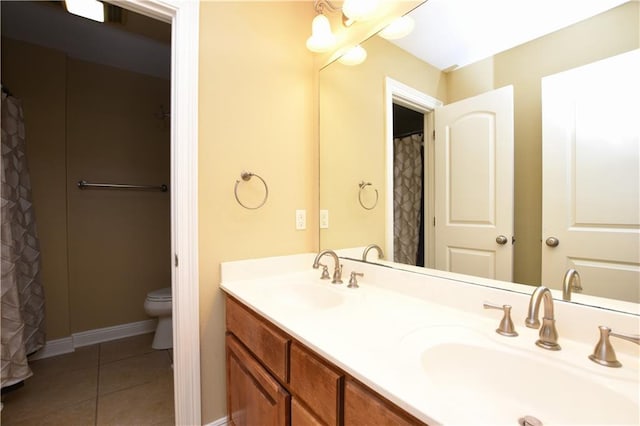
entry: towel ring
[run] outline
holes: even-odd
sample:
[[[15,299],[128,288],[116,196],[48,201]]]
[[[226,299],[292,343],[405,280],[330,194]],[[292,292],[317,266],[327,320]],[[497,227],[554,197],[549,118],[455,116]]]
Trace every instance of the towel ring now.
[[[253,210],[258,209],[263,206],[266,202],[269,194],[268,186],[264,179],[258,175],[250,172],[243,171],[241,174],[241,179],[244,181],[248,181],[254,176],[258,178],[263,184],[265,188],[265,194],[264,198],[260,204],[253,207],[245,205],[239,198],[237,190],[238,190],[238,185],[240,182],[240,180],[236,180],[234,190],[234,194],[237,201],[241,206],[247,209]]]
[[[368,207],[363,203],[362,198],[362,193],[365,187],[368,186],[372,186],[372,182],[366,182],[362,181],[359,183],[359,187],[358,198],[359,202],[362,207],[367,210],[371,210],[375,208],[378,202],[378,196],[379,198],[378,190],[374,188],[375,194],[375,200],[372,206]]]

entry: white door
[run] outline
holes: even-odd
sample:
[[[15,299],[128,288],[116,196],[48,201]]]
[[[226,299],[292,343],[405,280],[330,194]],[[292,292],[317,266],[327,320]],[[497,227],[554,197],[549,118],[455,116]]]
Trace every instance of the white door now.
[[[513,86],[508,86],[438,108],[435,112],[435,217],[435,265],[436,269],[507,281],[512,281],[513,251],[512,243],[513,231],[514,177],[513,154]]]
[[[543,128],[543,172],[542,283],[559,289],[566,269],[573,268],[580,272],[583,293],[636,302],[640,301],[640,49],[631,52],[544,78],[542,82]],[[557,246],[547,244],[547,238],[556,238],[559,242]]]

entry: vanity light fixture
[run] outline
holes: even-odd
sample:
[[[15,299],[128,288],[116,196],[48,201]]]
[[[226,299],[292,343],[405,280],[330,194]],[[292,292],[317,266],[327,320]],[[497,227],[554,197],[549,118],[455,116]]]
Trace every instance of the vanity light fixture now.
[[[102,2],[95,0],[66,0],[64,1],[66,9],[70,13],[99,22],[105,22],[104,4]]]
[[[356,45],[356,46],[346,51],[346,53],[341,56],[338,60],[341,63],[345,65],[352,66],[360,64],[366,60],[367,54],[366,50],[362,47],[360,45]]]
[[[313,52],[325,52],[331,49],[336,44],[336,39],[332,32],[329,20],[323,13],[323,2],[316,2],[315,6],[318,13],[312,22],[312,34],[307,40],[306,45],[309,50]]]
[[[359,20],[365,20],[375,15],[378,7],[379,0],[352,0],[344,2],[342,8],[335,5],[329,0],[314,0],[314,8],[317,14],[312,23],[312,33],[306,43],[308,49],[313,52],[326,52],[332,49],[336,43],[336,38],[332,32],[329,20],[324,14],[325,9],[330,12],[340,12],[342,16],[342,26],[349,27]]]
[[[388,40],[393,40],[402,38],[408,35],[414,29],[415,23],[414,19],[411,16],[405,15],[394,20],[386,27],[377,34],[384,38]]]

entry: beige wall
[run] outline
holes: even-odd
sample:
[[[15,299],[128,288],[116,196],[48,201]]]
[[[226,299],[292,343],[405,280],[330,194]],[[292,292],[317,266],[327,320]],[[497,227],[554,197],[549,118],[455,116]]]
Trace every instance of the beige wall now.
[[[320,75],[320,174],[322,181],[320,189],[320,208],[329,210],[329,228],[321,230],[322,248],[339,248],[363,246],[372,243],[385,247],[385,220],[386,174],[385,130],[386,124],[385,107],[385,78],[389,77],[445,102],[446,88],[444,76],[440,71],[380,37],[373,37],[363,44],[369,55],[365,62],[357,66],[346,66],[336,62],[323,69]],[[378,203],[374,209],[367,210],[360,206],[358,198],[358,183],[364,180],[371,183],[378,192]],[[366,206],[371,206],[375,201],[373,190],[369,186],[363,193],[363,200]]]
[[[169,106],[169,81],[69,58],[67,62],[67,161],[70,325],[73,332],[133,322],[148,319],[142,306],[148,291],[171,286],[170,225],[170,192],[102,190],[80,190],[75,186],[79,180],[156,185],[170,183],[170,141],[169,122],[156,117],[161,105]]]
[[[510,50],[491,58],[453,72],[448,75],[448,96],[450,101],[458,100],[490,90],[512,84],[514,88],[515,174],[515,212],[514,281],[520,283],[539,284],[541,268],[542,203],[542,134],[541,111],[541,81],[542,77],[583,65],[640,47],[640,2],[630,2],[593,18]]]
[[[317,247],[318,232],[317,213],[317,146],[314,130],[316,91],[314,84],[314,56],[304,47],[314,13],[308,2],[201,2],[200,9],[199,159],[199,225],[202,410],[202,423],[211,422],[226,415],[223,294],[219,288],[221,262],[238,259],[289,254],[314,251]],[[259,210],[246,210],[236,202],[233,192],[234,184],[244,169],[259,174],[269,185],[269,200]],[[307,230],[295,230],[295,209],[307,209]],[[249,203],[252,191],[261,191],[254,179],[247,183],[243,182],[240,189]]]
[[[61,338],[76,332],[148,319],[143,310],[144,296],[150,290],[170,285],[170,222],[168,193],[152,193],[113,191],[80,191],[75,184],[81,179],[125,183],[169,183],[169,127],[153,116],[161,105],[169,105],[169,81],[67,58],[62,52],[2,38],[2,80],[23,102],[26,126],[26,137],[37,225],[41,243],[43,281],[46,300],[47,340]]]

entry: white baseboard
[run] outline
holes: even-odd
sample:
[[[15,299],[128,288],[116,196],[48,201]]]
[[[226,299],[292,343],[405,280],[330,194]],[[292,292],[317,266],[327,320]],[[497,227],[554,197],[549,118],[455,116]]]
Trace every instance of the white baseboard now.
[[[74,351],[73,339],[74,338],[70,337],[63,338],[49,341],[46,342],[44,347],[28,357],[28,361],[33,361],[72,352]]]
[[[227,426],[228,424],[228,419],[225,415],[225,417],[218,419],[212,422],[205,425],[203,426]]]
[[[97,329],[72,334],[73,340],[74,348],[86,346],[109,341],[132,336],[153,332],[155,329],[157,324],[157,320],[152,319],[115,326]]]
[[[46,358],[72,352],[77,348],[127,337],[153,332],[157,324],[157,320],[152,319],[142,321],[75,333],[71,336],[65,338],[47,341],[44,347],[29,357],[30,361]]]

